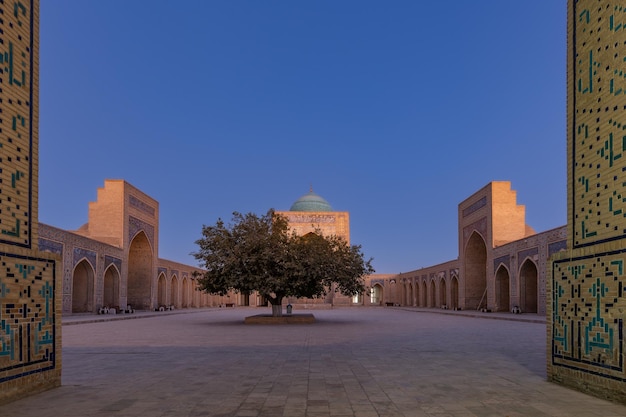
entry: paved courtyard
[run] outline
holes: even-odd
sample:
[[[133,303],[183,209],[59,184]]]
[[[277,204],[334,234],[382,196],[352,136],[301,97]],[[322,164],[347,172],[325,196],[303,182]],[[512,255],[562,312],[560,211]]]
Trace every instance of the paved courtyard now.
[[[68,319],[63,328],[63,387],[0,406],[1,417],[99,417],[300,416],[345,416],[364,417],[387,416],[599,416],[626,416],[626,406],[614,404],[545,381],[545,323],[497,320],[406,309],[362,308],[313,311],[318,323],[306,325],[243,325],[243,317],[266,310],[238,308],[203,310],[187,314],[164,315],[149,318],[88,323],[80,318]]]

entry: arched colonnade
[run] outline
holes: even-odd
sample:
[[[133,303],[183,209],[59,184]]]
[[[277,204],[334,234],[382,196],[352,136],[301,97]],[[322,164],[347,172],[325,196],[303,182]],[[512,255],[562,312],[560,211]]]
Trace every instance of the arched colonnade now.
[[[444,308],[455,309],[459,307],[459,282],[458,271],[452,271],[451,273],[441,272],[437,274],[432,274],[428,277],[414,277],[400,278],[394,285],[399,285],[400,297],[400,305],[405,306],[436,308]]]

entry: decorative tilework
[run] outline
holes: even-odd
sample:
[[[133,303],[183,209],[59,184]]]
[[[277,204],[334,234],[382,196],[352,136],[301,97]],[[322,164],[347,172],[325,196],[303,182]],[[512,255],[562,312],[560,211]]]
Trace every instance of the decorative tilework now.
[[[303,214],[294,214],[292,215],[286,215],[287,218],[290,223],[302,223],[311,224],[328,223],[332,223],[336,222],[336,217],[332,215],[323,215],[315,214],[317,215]]]
[[[571,55],[574,81],[569,87],[574,109],[571,126],[572,145],[571,160],[572,173],[570,198],[572,206],[571,215],[573,248],[581,247],[626,238],[626,184],[623,173],[626,169],[626,44],[626,34],[623,24],[626,13],[623,1],[581,1],[573,1],[573,38]]]
[[[73,264],[74,268],[82,259],[87,259],[95,270],[97,263],[97,252],[81,248],[74,248],[73,253]]]
[[[57,242],[42,238],[38,239],[39,251],[45,251],[57,254],[62,255],[64,246],[63,243]]]
[[[487,234],[487,218],[485,217],[463,228],[463,244],[466,244],[469,238],[474,231],[479,232],[482,236],[483,240]]]
[[[524,260],[528,258],[533,259],[538,255],[538,249],[539,248],[536,247],[528,249],[521,251],[520,250],[517,254],[517,258],[520,264],[524,262]]]
[[[0,253],[0,374],[7,375],[0,378],[0,383],[36,373],[54,369],[56,360],[55,329],[55,261],[4,253]]]
[[[624,76],[626,69],[626,8],[623,0],[568,0],[568,173],[568,225],[567,248],[557,241],[548,251],[554,254],[552,264],[552,280],[549,285],[550,297],[548,379],[619,401],[626,401],[625,382],[623,324],[626,301],[624,297],[624,272],[626,227],[626,80]],[[564,249],[569,252],[555,253]]]
[[[549,257],[553,255],[554,254],[567,249],[567,243],[566,239],[561,241],[552,243],[548,245],[548,255]]]
[[[150,243],[153,249],[155,246],[155,235],[153,226],[143,221],[132,216],[129,216],[129,228],[128,245],[130,246],[133,238],[141,231],[145,232]]]
[[[105,261],[104,268],[105,270],[112,264],[116,266],[119,272],[120,271],[122,270],[122,260],[108,255],[105,255]]]
[[[506,267],[510,269],[510,255],[506,255],[496,258],[494,258],[493,263],[494,267],[494,271],[496,271],[499,265],[502,264],[506,266]]]
[[[486,206],[487,204],[487,197],[485,196],[465,209],[464,209],[462,213],[463,217],[466,217],[473,213],[477,211],[481,208]]]
[[[15,245],[31,249],[32,206],[33,192],[33,146],[37,145],[33,133],[34,108],[33,103],[34,86],[33,81],[34,74],[33,57],[34,44],[33,1],[0,2],[0,79],[2,99],[0,101],[0,147],[2,148],[0,178],[0,243]]]
[[[145,203],[132,195],[129,195],[129,205],[151,216],[151,217],[155,217],[156,212],[155,208]]]
[[[623,311],[626,307],[626,301],[623,284],[620,280],[624,272],[624,262],[626,258],[626,249],[622,250],[561,260],[553,262],[552,301],[553,305],[552,330],[552,360],[553,364],[626,382],[624,366]]]

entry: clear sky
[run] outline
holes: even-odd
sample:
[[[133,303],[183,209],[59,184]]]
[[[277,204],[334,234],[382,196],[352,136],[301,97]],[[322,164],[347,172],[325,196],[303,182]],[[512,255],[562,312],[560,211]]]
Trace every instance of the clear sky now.
[[[493,180],[510,181],[526,211],[527,223],[540,232],[566,224],[566,94],[566,0],[337,1],[137,0],[57,0],[40,2],[40,222],[72,231],[87,222],[88,206],[106,179],[124,179],[160,202],[160,257],[197,266],[193,253],[203,224],[214,224],[219,217],[230,221],[232,211],[264,213],[269,209],[286,210],[311,187],[338,211],[350,211],[352,244],[360,244],[379,274],[404,272],[454,259],[458,256],[457,204]]]

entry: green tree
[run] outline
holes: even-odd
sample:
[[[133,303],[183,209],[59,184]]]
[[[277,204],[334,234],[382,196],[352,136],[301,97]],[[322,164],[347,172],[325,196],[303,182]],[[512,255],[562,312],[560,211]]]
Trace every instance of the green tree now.
[[[192,255],[199,261],[204,272],[197,274],[199,289],[212,294],[224,295],[232,290],[247,294],[255,290],[271,303],[273,316],[282,315],[282,300],[286,297],[322,297],[329,291],[338,291],[345,295],[355,295],[364,291],[363,277],[374,272],[370,260],[365,260],[360,246],[348,244],[338,236],[322,236],[321,232],[299,236],[289,230],[287,219],[270,210],[264,215],[233,213],[232,223],[227,225],[220,219],[212,226],[203,226],[201,239],[195,241],[200,249]]]

